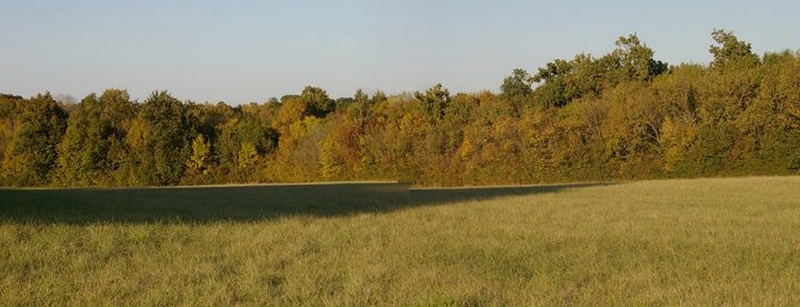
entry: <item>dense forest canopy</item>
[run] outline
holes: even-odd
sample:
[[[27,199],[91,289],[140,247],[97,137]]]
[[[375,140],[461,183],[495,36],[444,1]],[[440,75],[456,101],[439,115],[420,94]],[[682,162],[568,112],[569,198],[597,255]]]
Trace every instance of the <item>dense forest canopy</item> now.
[[[655,52],[634,35],[618,38],[615,50],[599,57],[581,53],[570,59],[556,59],[532,73],[516,68],[500,84],[501,92],[451,93],[440,83],[423,92],[388,96],[380,91],[370,94],[358,90],[352,97],[333,99],[320,87],[308,86],[299,94],[292,94],[260,104],[236,105],[184,102],[165,92],[155,92],[143,102],[132,101],[125,90],[112,89],[88,95],[76,104],[66,104],[45,93],[27,99],[7,93],[0,97],[0,184],[8,186],[126,186],[339,180],[395,179],[433,185],[528,183],[622,179],[797,173],[800,168],[800,53],[787,51],[755,55],[749,43],[740,40],[730,31],[714,30],[709,51],[714,57],[709,65],[689,64],[670,65],[654,58]]]

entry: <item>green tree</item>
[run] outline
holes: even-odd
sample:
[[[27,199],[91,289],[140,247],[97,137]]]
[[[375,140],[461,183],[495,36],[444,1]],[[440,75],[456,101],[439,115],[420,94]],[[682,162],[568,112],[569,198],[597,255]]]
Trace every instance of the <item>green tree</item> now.
[[[374,100],[369,98],[367,94],[363,93],[362,89],[358,89],[354,95],[353,100],[353,104],[348,108],[347,113],[350,114],[350,118],[357,124],[362,134],[371,115],[372,108],[375,102]]]
[[[58,155],[57,148],[66,128],[67,114],[48,92],[30,99],[17,102],[19,121],[19,125],[14,132],[13,140],[7,150],[2,165],[3,175],[7,184],[22,186],[38,186],[50,184],[56,168]]]
[[[575,65],[573,62],[561,59],[557,59],[552,62],[547,63],[545,67],[539,68],[538,73],[532,76],[532,81],[541,84],[535,89],[534,93],[544,108],[563,106],[572,99],[575,98],[573,92],[571,82],[567,80],[571,75]]]
[[[604,90],[614,87],[623,82],[638,81],[651,81],[655,77],[667,71],[668,67],[666,63],[653,59],[654,51],[641,42],[636,34],[625,37],[618,37],[615,50],[597,59],[588,54],[578,54],[571,60],[556,59],[539,69],[538,73],[531,77],[532,81],[541,84],[534,91],[534,95],[545,108],[553,106],[561,107],[574,100],[584,97],[599,97]]]
[[[719,29],[715,29],[712,33],[712,38],[718,44],[709,46],[709,52],[715,57],[710,66],[717,68],[723,68],[731,66],[735,66],[752,67],[758,64],[759,60],[758,56],[752,53],[750,43],[741,41],[730,31]]]
[[[217,152],[221,169],[229,175],[229,180],[240,182],[254,181],[258,179],[253,177],[257,172],[256,165],[261,159],[275,150],[279,140],[278,133],[266,122],[251,114],[239,111],[221,128],[217,144]]]
[[[518,68],[513,70],[511,75],[505,78],[501,87],[501,94],[503,98],[511,102],[515,109],[515,114],[518,115],[523,108],[529,107],[532,101],[532,79],[527,71]]]
[[[427,115],[430,122],[435,122],[440,120],[444,115],[445,108],[446,108],[450,101],[450,95],[448,90],[444,88],[441,83],[438,83],[424,93],[415,92],[414,97],[421,102],[424,110]]]
[[[667,70],[667,64],[663,62],[653,59],[654,51],[639,40],[638,35],[632,34],[626,37],[619,37],[615,44],[618,47],[608,55],[618,66],[614,69],[617,70],[616,79],[611,83],[614,85],[620,82],[636,80],[639,81],[650,81],[654,77],[661,74]]]
[[[318,87],[306,86],[302,92],[300,96],[309,106],[309,110],[311,114],[317,117],[325,117],[329,113],[333,111],[335,107],[335,101],[329,98],[326,92],[322,89]]]
[[[123,90],[108,89],[98,98],[95,94],[91,94],[84,98],[81,102],[70,114],[64,139],[59,146],[59,180],[61,184],[69,186],[113,185],[119,183],[120,179],[109,178],[119,169],[130,166],[127,160],[128,149],[123,142],[129,126],[129,122],[134,113],[134,108],[127,92]]]
[[[150,185],[170,185],[177,184],[182,177],[189,150],[190,131],[184,107],[180,101],[170,95],[165,91],[153,93],[141,106],[139,114],[143,127],[142,146],[136,154],[139,164],[138,175],[142,183]]]

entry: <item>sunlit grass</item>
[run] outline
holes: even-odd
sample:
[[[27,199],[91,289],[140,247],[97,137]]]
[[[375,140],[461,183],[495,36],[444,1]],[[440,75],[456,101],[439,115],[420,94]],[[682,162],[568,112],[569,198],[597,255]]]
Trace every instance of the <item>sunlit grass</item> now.
[[[236,190],[174,191],[183,196],[168,198],[163,190],[116,191],[127,196],[118,199],[104,190],[75,192],[49,191],[27,194],[12,190],[0,191],[0,305],[40,304],[226,305],[230,304],[305,305],[425,305],[638,304],[770,304],[795,305],[800,301],[800,177],[771,177],[759,178],[649,181],[611,185],[493,190],[374,191],[370,188],[343,185],[319,187],[324,192],[310,193],[308,189],[269,191],[270,187],[253,187]],[[116,203],[138,201],[147,208],[168,206],[149,219],[133,205]],[[54,210],[64,199],[93,209]],[[204,206],[211,208],[204,215],[196,212]],[[24,211],[20,206],[29,206],[40,211]],[[105,199],[118,205],[108,208]],[[227,199],[213,200],[215,193]],[[126,219],[124,211],[137,217]],[[181,205],[182,200],[199,206]],[[83,220],[65,216],[73,213]],[[255,218],[246,217],[249,209]]]

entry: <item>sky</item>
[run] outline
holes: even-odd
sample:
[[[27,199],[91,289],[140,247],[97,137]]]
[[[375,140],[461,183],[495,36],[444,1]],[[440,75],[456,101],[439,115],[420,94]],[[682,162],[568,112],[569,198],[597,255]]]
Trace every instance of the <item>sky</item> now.
[[[78,98],[110,88],[127,89],[133,99],[143,101],[155,90],[166,90],[179,99],[199,102],[258,103],[287,94],[298,93],[307,85],[320,86],[333,98],[351,96],[358,88],[370,93],[380,89],[389,94],[427,89],[438,82],[454,92],[498,91],[503,79],[516,67],[532,72],[556,58],[571,58],[582,51],[599,57],[613,49],[616,38],[634,33],[655,52],[655,58],[673,64],[685,62],[708,63],[711,59],[708,49],[713,29],[730,29],[743,41],[751,42],[754,53],[800,49],[800,1],[640,1],[549,1],[405,0],[279,1],[139,0],[123,1],[101,0],[0,0],[0,92],[28,97],[48,90],[52,95],[69,95]]]

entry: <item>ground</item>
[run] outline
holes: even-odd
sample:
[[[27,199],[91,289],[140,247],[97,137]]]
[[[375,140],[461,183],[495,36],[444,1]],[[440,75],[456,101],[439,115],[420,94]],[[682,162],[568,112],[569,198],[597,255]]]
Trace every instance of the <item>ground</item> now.
[[[178,188],[0,190],[0,305],[40,304],[114,305],[118,304],[199,305],[248,304],[271,305],[389,305],[697,304],[770,304],[793,305],[800,303],[800,201],[800,177],[758,177],[744,178],[642,181],[621,183],[451,189],[409,189],[408,185],[388,183],[356,183]]]

